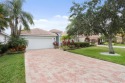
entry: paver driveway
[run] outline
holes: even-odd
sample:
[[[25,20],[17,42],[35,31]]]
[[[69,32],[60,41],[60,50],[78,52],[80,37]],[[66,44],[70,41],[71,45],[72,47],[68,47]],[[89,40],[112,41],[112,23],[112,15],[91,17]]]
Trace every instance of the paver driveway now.
[[[25,55],[26,75],[26,82],[29,83],[125,83],[125,66],[120,65],[104,61],[87,57],[76,54],[71,53],[56,49],[48,49],[44,50],[39,50],[31,51],[27,51]]]

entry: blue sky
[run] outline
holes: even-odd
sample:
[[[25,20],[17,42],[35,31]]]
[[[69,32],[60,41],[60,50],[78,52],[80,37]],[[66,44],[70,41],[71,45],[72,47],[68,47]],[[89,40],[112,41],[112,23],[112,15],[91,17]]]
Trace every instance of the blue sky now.
[[[40,28],[46,30],[56,29],[64,31],[66,30],[66,26],[69,24],[68,18],[70,14],[70,12],[69,12],[71,5],[72,7],[72,2],[77,2],[81,3],[85,1],[86,0],[26,0],[23,6],[23,10],[24,10],[32,14],[34,18],[33,18],[35,25],[29,26],[32,28],[30,29],[35,28]],[[9,34],[10,34],[10,30],[8,28],[5,32]]]
[[[66,16],[70,14],[69,11],[69,10],[72,5],[72,3],[73,1],[78,2],[84,2],[84,0],[26,0],[26,2],[24,4],[23,9],[31,13],[32,15],[33,13],[34,19],[47,18],[51,18],[52,16],[59,15],[65,15]]]

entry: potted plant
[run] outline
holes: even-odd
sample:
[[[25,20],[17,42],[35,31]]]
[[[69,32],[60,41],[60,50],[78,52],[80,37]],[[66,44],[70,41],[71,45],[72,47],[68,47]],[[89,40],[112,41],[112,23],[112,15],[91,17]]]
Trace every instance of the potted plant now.
[[[58,42],[54,41],[56,42],[53,42],[54,47],[55,49],[59,48],[59,46]]]

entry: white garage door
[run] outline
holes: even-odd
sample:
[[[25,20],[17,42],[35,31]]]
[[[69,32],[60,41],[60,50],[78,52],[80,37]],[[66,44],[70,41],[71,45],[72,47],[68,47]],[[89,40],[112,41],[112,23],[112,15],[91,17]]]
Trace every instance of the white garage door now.
[[[54,40],[54,38],[50,37],[37,37],[39,38],[35,37],[33,38],[25,38],[29,41],[28,42],[27,50],[32,49],[43,49],[50,48],[54,48],[53,44]]]

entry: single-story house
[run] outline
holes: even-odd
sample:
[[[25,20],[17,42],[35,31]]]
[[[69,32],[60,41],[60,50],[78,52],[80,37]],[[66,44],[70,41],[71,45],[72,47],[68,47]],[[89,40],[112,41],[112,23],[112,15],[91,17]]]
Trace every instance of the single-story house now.
[[[0,32],[0,43],[7,43],[8,39],[9,39],[9,35],[1,31]]]
[[[99,35],[92,35],[87,37],[90,39],[90,42],[95,42],[97,45],[100,37]],[[80,42],[85,42],[86,36],[82,35],[81,35],[78,37]]]
[[[72,39],[76,42],[85,42],[87,36],[83,35],[80,35],[75,37]],[[101,35],[92,35],[87,37],[90,39],[90,42],[96,42],[94,43],[98,44],[100,36]],[[68,35],[66,32],[64,32],[63,31],[62,36]]]
[[[116,36],[116,42],[118,43],[122,43],[122,37],[118,36]]]
[[[50,32],[54,30],[48,31],[37,28],[33,28],[35,29],[31,29],[30,31],[21,31],[21,37],[26,39],[28,42],[27,50],[37,49],[41,49],[54,48],[53,43],[53,42],[57,41],[57,36],[60,37],[58,35],[53,32]],[[58,42],[59,40],[61,38],[58,38]]]
[[[80,35],[76,37],[79,39],[74,38],[74,39],[77,43],[78,41],[81,42],[85,42],[86,36],[84,35]],[[98,35],[92,35],[87,37],[91,39],[89,40],[96,40],[97,41],[99,37],[100,39],[100,36]],[[63,36],[68,35],[67,32],[63,32],[62,35]]]

